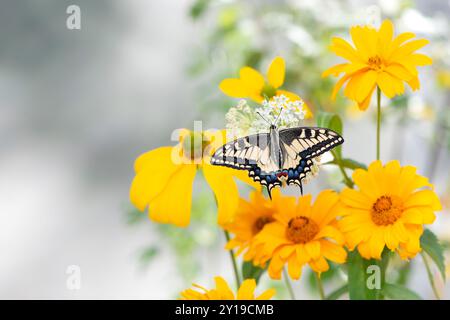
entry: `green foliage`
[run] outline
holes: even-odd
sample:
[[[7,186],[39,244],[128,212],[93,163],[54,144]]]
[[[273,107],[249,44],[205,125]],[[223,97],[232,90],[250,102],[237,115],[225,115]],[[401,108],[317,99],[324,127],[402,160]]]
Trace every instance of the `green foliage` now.
[[[212,0],[196,0],[191,6],[189,12],[190,15],[194,20],[200,18],[207,10],[211,1]]]
[[[433,261],[436,265],[441,274],[441,275],[445,282],[446,277],[444,256],[443,252],[444,252],[443,246],[439,242],[439,241],[434,233],[427,229],[426,229],[420,239],[421,246],[423,250]]]
[[[336,264],[329,261],[329,268],[330,269],[325,272],[321,273],[321,280],[324,284],[332,282],[332,281],[337,279],[339,275],[339,268]],[[318,291],[316,276],[314,272],[310,268],[307,272],[308,286],[314,291]]]
[[[242,271],[243,279],[254,279],[258,283],[260,278],[262,274],[267,270],[256,266],[255,267],[251,261],[244,261],[242,264]]]
[[[351,300],[369,300],[375,299],[375,290],[368,290],[366,284],[366,278],[367,260],[363,259],[360,255],[357,250],[348,253],[348,287],[349,295]]]
[[[349,288],[348,284],[346,284],[342,286],[329,294],[326,298],[326,300],[335,300],[339,299],[342,295],[349,292]]]
[[[154,259],[158,254],[159,252],[159,248],[156,246],[150,246],[144,249],[143,249],[140,255],[139,259],[143,267],[147,267]]]
[[[138,224],[147,219],[147,214],[140,211],[130,205],[128,206],[127,206],[125,210],[126,212],[126,223],[131,226],[134,225]]]
[[[367,166],[364,164],[355,160],[348,158],[344,158],[339,161],[336,159],[334,159],[331,161],[323,164],[332,164],[339,165],[339,163],[345,168],[353,170],[360,169],[367,169]]]
[[[385,283],[382,289],[382,292],[385,297],[395,300],[422,300],[422,299],[418,294],[411,290],[405,287],[395,284],[393,284]]]
[[[330,129],[336,132],[341,135],[342,135],[343,131],[343,124],[341,119],[339,115],[325,112],[319,112],[317,115],[317,126],[322,127]],[[342,158],[342,145],[339,145],[339,146],[335,148],[334,153],[337,157]]]

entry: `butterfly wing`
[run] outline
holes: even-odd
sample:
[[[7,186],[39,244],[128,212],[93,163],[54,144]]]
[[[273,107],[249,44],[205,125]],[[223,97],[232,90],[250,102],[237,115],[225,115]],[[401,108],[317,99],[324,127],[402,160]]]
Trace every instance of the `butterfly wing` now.
[[[259,162],[267,163],[269,140],[269,133],[260,133],[240,138],[225,144],[221,147],[217,149],[211,159],[211,163],[214,165],[218,165],[244,170],[253,168]]]
[[[260,133],[253,135],[247,136],[230,142],[217,149],[211,159],[211,164],[229,167],[235,169],[244,170],[248,170],[249,176],[253,178],[254,181],[258,181],[263,185],[267,186],[269,192],[276,185],[281,186],[281,181],[278,180],[275,173],[279,168],[273,161],[270,152],[270,133]]]
[[[279,131],[280,139],[280,147],[282,151],[284,160],[283,165],[283,170],[287,171],[287,184],[295,184],[302,188],[302,181],[311,170],[314,163],[313,159],[343,143],[344,139],[338,134],[332,130],[324,128],[303,127],[283,129]]]
[[[298,127],[285,129],[279,131],[280,139],[286,148],[290,151],[289,155],[291,156],[295,153],[303,159],[307,159],[314,158],[322,154],[343,143],[344,139],[337,133],[331,129],[312,127]]]
[[[248,136],[229,142],[216,150],[211,160],[211,164],[224,166],[242,170],[248,170],[250,177],[266,186],[270,195],[271,190],[276,186],[281,186],[283,180],[290,184],[296,184],[302,187],[302,181],[310,171],[314,163],[313,159],[343,142],[343,138],[332,130],[321,128],[298,127],[294,128],[284,129],[279,131],[280,147],[283,157],[283,164],[281,169],[274,163],[270,154],[270,133],[262,133]]]

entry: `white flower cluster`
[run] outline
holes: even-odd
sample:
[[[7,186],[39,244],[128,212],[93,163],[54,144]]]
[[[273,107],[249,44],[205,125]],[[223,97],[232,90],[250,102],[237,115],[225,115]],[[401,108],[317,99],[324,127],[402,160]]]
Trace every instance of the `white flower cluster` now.
[[[284,95],[274,96],[271,100],[264,100],[261,107],[254,108],[250,107],[245,100],[241,100],[237,106],[230,109],[226,115],[226,127],[229,137],[240,137],[255,133],[264,132],[268,132],[270,124],[276,124],[279,129],[300,126],[305,117],[306,113],[304,106],[304,101],[300,100],[293,101]]]

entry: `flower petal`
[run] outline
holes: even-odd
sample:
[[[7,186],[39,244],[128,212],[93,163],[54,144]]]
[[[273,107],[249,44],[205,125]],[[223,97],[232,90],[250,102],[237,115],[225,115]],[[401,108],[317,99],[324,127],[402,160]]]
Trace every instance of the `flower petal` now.
[[[283,58],[278,56],[272,61],[268,69],[267,74],[269,84],[275,88],[279,88],[283,84],[285,76],[285,62]]]
[[[252,93],[256,94],[260,94],[264,86],[265,82],[264,77],[256,70],[250,67],[244,67],[240,69],[240,78],[243,83]]]
[[[195,165],[182,165],[171,177],[166,186],[149,204],[149,215],[152,220],[163,223],[170,223],[181,227],[189,225],[192,193],[192,187],[196,171]]]
[[[139,210],[143,211],[151,200],[157,196],[166,186],[173,174],[178,171],[181,167],[175,164],[171,161],[172,147],[161,147],[141,155],[135,162],[135,167],[136,175],[132,182],[130,190],[130,200]]]
[[[329,269],[329,266],[327,262],[324,257],[320,256],[317,260],[313,260],[309,262],[310,267],[316,272],[319,273],[319,277],[320,275],[320,273],[325,272]]]
[[[414,40],[410,41],[393,51],[392,55],[390,57],[391,60],[395,60],[400,59],[405,56],[410,54],[415,51],[421,48],[429,43],[429,41],[425,39],[417,39],[419,40]]]
[[[321,249],[320,242],[316,240],[314,240],[304,244],[305,248],[305,249],[309,256],[314,260],[318,259],[320,257]]]
[[[414,75],[409,72],[406,68],[399,64],[392,64],[385,68],[385,71],[394,76],[402,80],[407,81],[411,80],[412,79]]]
[[[232,291],[229,287],[227,283],[222,277],[218,276],[213,279],[215,279],[216,289],[222,294],[226,297],[230,299],[234,299],[234,295]]]
[[[347,258],[347,253],[345,249],[342,246],[338,245],[326,240],[321,240],[321,251],[323,256],[327,259],[340,264],[345,263],[345,262]]]
[[[301,274],[302,266],[297,259],[296,255],[294,254],[289,258],[288,263],[288,270],[289,276],[293,279],[297,280],[299,279]]]
[[[245,279],[238,290],[237,295],[237,300],[253,300],[254,298],[254,293],[256,286],[256,281],[253,279]]]
[[[383,57],[385,53],[392,41],[392,40],[394,29],[392,22],[387,19],[383,21],[378,33],[379,33],[378,46],[378,51],[382,53],[381,54]]]
[[[370,94],[376,83],[377,77],[377,72],[373,70],[368,70],[370,71],[365,72],[361,78],[358,87],[357,91],[355,95],[356,100],[358,103],[362,103],[367,97]]]
[[[225,94],[231,97],[239,98],[243,98],[247,97],[252,93],[246,86],[244,82],[240,79],[233,79],[229,78],[231,79],[224,79],[219,85],[220,90]]]
[[[339,56],[350,61],[355,62],[357,61],[362,62],[363,60],[360,55],[348,42],[341,38],[335,37],[332,38],[332,43],[330,47],[330,50]]]
[[[256,300],[268,300],[272,298],[276,293],[275,289],[269,289],[267,290],[257,297],[256,296]]]
[[[239,201],[239,194],[237,185],[233,178],[234,170],[224,167],[206,164],[202,166],[205,179],[213,191],[217,202],[218,212],[218,223],[221,225],[231,222],[235,214]]]

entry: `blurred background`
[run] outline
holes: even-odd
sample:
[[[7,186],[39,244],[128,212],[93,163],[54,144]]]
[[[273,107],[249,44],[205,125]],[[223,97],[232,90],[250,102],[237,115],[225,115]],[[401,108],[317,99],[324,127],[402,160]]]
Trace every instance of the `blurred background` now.
[[[264,72],[274,56],[283,55],[287,64],[286,88],[301,95],[316,112],[322,110],[339,113],[344,119],[345,155],[367,164],[375,157],[374,107],[362,114],[346,99],[329,100],[334,79],[321,79],[321,72],[339,60],[327,48],[333,35],[347,37],[350,24],[378,23],[385,18],[393,19],[397,32],[411,31],[432,41],[423,51],[434,59],[434,66],[420,69],[421,90],[392,100],[383,111],[382,160],[399,159],[401,163],[414,165],[435,184],[444,206],[432,228],[447,246],[450,239],[450,133],[450,31],[449,26],[450,2],[445,0],[316,1],[272,0],[174,0],[156,1],[136,0],[10,1],[0,2],[0,299],[77,299],[172,299],[193,282],[210,287],[214,276],[221,275],[233,283],[229,254],[222,249],[225,241],[216,224],[216,214],[211,192],[201,177],[197,178],[190,227],[183,229],[153,223],[131,206],[128,197],[135,157],[161,145],[171,145],[170,133],[178,127],[193,128],[193,120],[203,120],[203,128],[222,128],[225,124],[224,113],[238,102],[223,95],[217,87],[221,79],[236,76],[240,66],[250,65]],[[412,262],[412,271],[397,261],[393,275],[428,299],[434,298],[422,261],[419,257]],[[314,194],[326,187],[340,187],[337,168],[323,167],[322,174],[307,186],[306,191]],[[301,281],[293,284],[300,299],[319,297],[306,271]],[[69,30],[66,26],[68,5],[78,5],[81,10],[81,30]],[[76,291],[67,287],[68,266],[78,266],[81,273],[81,287]],[[331,270],[324,287],[329,291],[342,281],[342,275]],[[260,287],[275,286],[278,290],[278,298],[287,298],[282,283],[271,282],[264,274]],[[435,280],[444,298],[450,298],[450,284],[445,287],[436,269]]]

